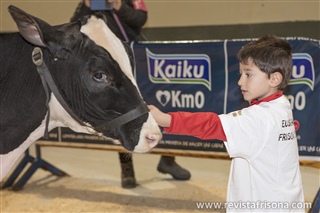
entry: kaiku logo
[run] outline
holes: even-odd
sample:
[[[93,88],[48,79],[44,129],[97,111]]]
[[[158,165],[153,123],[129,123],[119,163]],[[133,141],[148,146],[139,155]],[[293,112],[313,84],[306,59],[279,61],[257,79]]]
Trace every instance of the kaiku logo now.
[[[293,67],[292,74],[290,79],[289,84],[293,85],[294,84],[304,84],[308,85],[313,91],[314,86],[314,82],[315,78],[313,61],[311,56],[309,54],[305,53],[294,53],[293,56]]]
[[[155,54],[146,49],[147,58],[149,74],[149,79],[154,83],[179,84],[199,84],[206,86],[211,92],[211,72],[210,59],[207,55],[203,54]]]

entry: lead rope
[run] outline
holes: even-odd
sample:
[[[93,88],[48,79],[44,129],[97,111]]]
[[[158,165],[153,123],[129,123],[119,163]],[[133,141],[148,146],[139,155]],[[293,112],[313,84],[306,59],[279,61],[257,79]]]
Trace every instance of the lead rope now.
[[[118,16],[117,15],[113,10],[112,12],[113,16],[123,36],[126,42],[129,43],[130,40],[129,39],[126,32],[125,31],[122,24],[121,23]]]
[[[50,109],[49,105],[50,97],[50,89],[47,84],[43,70],[45,65],[43,63],[43,56],[42,52],[40,48],[34,48],[33,52],[32,53],[32,60],[35,65],[37,65],[37,71],[41,79],[42,84],[46,95],[46,105],[48,112],[45,124],[44,138],[47,139],[49,139],[49,133],[48,128],[50,116]]]

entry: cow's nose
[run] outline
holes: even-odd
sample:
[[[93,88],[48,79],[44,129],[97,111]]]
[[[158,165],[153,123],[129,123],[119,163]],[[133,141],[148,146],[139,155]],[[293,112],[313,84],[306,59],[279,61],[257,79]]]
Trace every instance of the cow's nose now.
[[[162,137],[162,134],[160,130],[158,131],[154,131],[144,134],[144,136],[140,139],[139,143],[135,146],[133,152],[142,153],[148,152],[149,151],[157,145],[160,141]]]
[[[147,120],[143,125],[141,130],[140,137],[138,144],[135,147],[133,151],[135,152],[142,153],[150,151],[150,149],[154,148],[160,141],[162,138],[162,134],[160,129],[158,125],[153,118],[150,113],[149,116]]]
[[[150,149],[154,148],[160,141],[162,136],[160,135],[162,134],[147,134],[146,137],[146,141],[148,142]]]

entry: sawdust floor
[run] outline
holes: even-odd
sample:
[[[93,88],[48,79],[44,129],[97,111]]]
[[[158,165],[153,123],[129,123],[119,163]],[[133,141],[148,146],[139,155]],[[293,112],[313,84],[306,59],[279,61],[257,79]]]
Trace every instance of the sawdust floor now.
[[[41,169],[37,170],[21,191],[14,191],[8,188],[0,191],[0,213],[13,212],[62,212],[66,213],[81,212],[197,212],[224,212],[224,209],[203,209],[197,208],[197,202],[210,202],[221,203],[225,202],[230,160],[221,160],[185,157],[176,157],[177,162],[191,172],[192,178],[188,181],[177,181],[172,179],[170,175],[158,173],[156,169],[160,156],[151,154],[133,154],[136,177],[139,185],[133,189],[122,189],[120,183],[120,170],[117,152],[68,148],[42,147],[42,156],[46,160],[69,174],[69,177],[57,177],[48,172]],[[319,169],[301,166],[306,202],[312,202],[319,187]]]

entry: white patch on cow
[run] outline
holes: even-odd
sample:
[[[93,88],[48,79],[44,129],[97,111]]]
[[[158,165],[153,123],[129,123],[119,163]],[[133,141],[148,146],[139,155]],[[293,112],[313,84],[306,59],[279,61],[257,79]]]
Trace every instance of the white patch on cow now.
[[[7,175],[17,161],[20,157],[34,141],[40,138],[43,134],[43,129],[42,131],[38,131],[41,129],[39,128],[36,130],[31,134],[30,135],[26,141],[22,143],[19,147],[12,151],[6,154],[2,155],[0,155],[1,163],[0,181]]]
[[[85,34],[98,45],[102,47],[108,51],[114,59],[119,65],[121,69],[137,88],[138,89],[137,85],[132,73],[132,69],[128,55],[122,43],[110,29],[102,19],[98,19],[94,16],[91,16],[88,20],[87,24],[82,26],[80,31]]]

